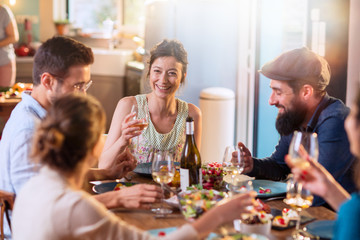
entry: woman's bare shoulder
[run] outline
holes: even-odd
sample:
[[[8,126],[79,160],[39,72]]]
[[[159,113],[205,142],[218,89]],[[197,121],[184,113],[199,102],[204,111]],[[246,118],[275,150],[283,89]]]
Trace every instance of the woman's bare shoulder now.
[[[135,96],[126,96],[128,97],[123,97],[123,98],[119,100],[118,104],[130,105],[135,104],[136,104],[136,100]]]
[[[201,118],[201,114],[202,114],[200,109],[195,105],[190,103],[188,103],[188,107],[189,115],[190,116],[194,119],[196,119]]]
[[[127,96],[129,97],[125,97],[121,99],[120,99],[116,107],[114,115],[122,114],[124,112],[129,113],[133,104],[136,104],[136,98],[133,96]]]

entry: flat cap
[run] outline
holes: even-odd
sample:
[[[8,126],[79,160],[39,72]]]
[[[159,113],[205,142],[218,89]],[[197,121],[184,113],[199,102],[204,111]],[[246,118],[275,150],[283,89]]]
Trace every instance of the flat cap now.
[[[274,80],[293,81],[304,81],[310,83],[318,89],[316,90],[324,90],[329,83],[331,74],[330,71],[330,67],[328,63],[324,58],[304,47],[303,48],[295,49],[284,53],[279,56],[273,60],[265,63],[259,72],[265,76],[269,78]]]

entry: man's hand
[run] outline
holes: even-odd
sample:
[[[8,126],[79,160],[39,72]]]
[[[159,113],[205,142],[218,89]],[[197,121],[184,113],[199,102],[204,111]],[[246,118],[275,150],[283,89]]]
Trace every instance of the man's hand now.
[[[118,155],[117,159],[115,160],[113,164],[109,169],[109,178],[112,179],[119,179],[124,177],[129,172],[133,170],[134,170],[137,165],[137,163],[136,159],[130,152],[128,148],[126,148],[125,151]]]
[[[244,168],[243,173],[248,173],[252,171],[253,167],[253,160],[251,154],[251,153],[241,141],[240,143],[239,141],[238,146],[241,151],[243,160],[244,160]],[[233,152],[232,154],[232,158],[237,158],[237,152]]]

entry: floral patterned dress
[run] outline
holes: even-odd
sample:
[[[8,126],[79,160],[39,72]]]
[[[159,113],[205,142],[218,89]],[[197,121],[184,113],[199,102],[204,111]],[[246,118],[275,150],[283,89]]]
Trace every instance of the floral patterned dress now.
[[[186,102],[176,98],[178,112],[175,123],[172,129],[169,133],[163,134],[157,132],[152,122],[150,117],[148,120],[149,125],[139,136],[132,139],[129,148],[131,152],[137,159],[138,163],[146,163],[151,161],[151,159],[148,159],[149,153],[154,149],[162,151],[169,151],[173,156],[174,162],[180,162],[182,150],[184,145],[186,136],[185,131],[185,127],[186,119],[188,115],[188,105]],[[141,109],[146,109],[148,117],[150,116],[147,104],[146,94],[141,95],[137,95],[135,96],[138,106],[146,106],[143,108],[139,108],[139,112],[138,114],[140,119],[146,116],[146,114],[140,110]]]

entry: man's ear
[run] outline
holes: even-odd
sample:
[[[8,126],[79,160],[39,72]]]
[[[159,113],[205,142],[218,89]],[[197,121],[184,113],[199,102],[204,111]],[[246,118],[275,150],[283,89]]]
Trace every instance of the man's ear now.
[[[54,85],[54,79],[51,74],[50,74],[46,72],[41,75],[41,83],[46,89],[47,90],[52,90]]]
[[[310,98],[311,97],[312,97],[314,93],[314,89],[311,85],[307,84],[306,84],[304,85],[303,86],[301,91],[301,95],[304,100],[309,100]]]

